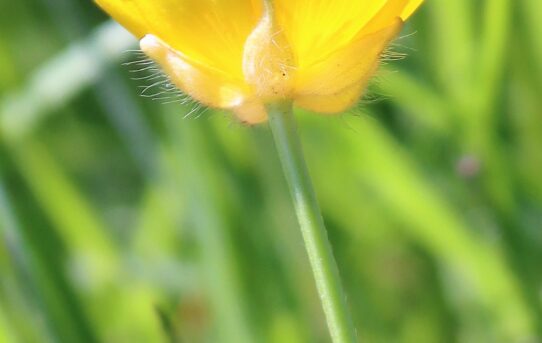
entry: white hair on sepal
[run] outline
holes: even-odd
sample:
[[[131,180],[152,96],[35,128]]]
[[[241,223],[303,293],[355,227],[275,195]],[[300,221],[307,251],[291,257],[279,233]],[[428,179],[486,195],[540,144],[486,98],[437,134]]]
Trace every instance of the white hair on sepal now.
[[[210,113],[209,111],[209,107],[206,106],[202,104],[191,99],[190,104],[192,105],[190,110],[186,112],[183,116],[183,119],[198,119],[205,115],[205,114]]]
[[[399,42],[414,36],[418,33],[415,31],[410,33],[400,36],[393,40],[385,50],[381,59],[386,62],[389,61],[395,61],[404,59],[409,56],[406,51],[414,52],[417,50],[408,45],[404,45]]]
[[[390,62],[399,61],[404,59],[409,55],[405,52],[399,51],[397,50],[402,50],[406,49],[406,47],[398,43],[398,40],[403,39],[400,37],[390,43],[384,50],[381,54],[379,61],[379,65],[386,65]]]
[[[359,111],[364,110],[367,106],[377,104],[392,98],[389,94],[384,94],[381,87],[378,86],[386,82],[386,75],[390,73],[394,73],[397,71],[391,70],[383,70],[379,68],[375,74],[371,79],[368,84],[364,93],[355,107],[353,108]]]
[[[352,108],[355,110],[362,110],[365,106],[387,100],[393,98],[389,95],[383,94],[381,89],[378,85],[386,82],[386,74],[397,72],[398,71],[386,69],[384,72],[381,67],[388,65],[392,62],[403,60],[407,58],[408,54],[402,51],[406,50],[415,51],[413,48],[400,44],[399,41],[409,38],[416,34],[418,32],[412,32],[398,37],[389,44],[380,55],[378,62],[378,67],[375,73],[370,80],[364,93],[360,98],[357,104]]]
[[[210,109],[201,104],[175,86],[171,81],[168,75],[163,72],[161,67],[156,62],[150,58],[141,50],[129,50],[125,52],[135,57],[135,60],[129,61],[122,64],[127,67],[130,74],[132,74],[131,80],[142,84],[137,87],[141,89],[140,96],[156,101],[163,105],[172,104],[179,104],[189,109],[183,116],[183,118],[200,118]]]
[[[397,61],[402,60],[408,57],[407,51],[415,51],[415,49],[407,45],[402,44],[399,42],[414,36],[418,32],[413,32],[398,37],[391,42],[384,50],[379,60],[381,65],[385,65],[389,62]]]
[[[405,53],[397,51],[394,49],[399,45],[394,45],[392,44],[384,50],[380,57],[380,65],[387,65],[389,61],[390,62],[399,61],[405,59],[408,55]]]
[[[367,106],[376,104],[388,98],[384,95],[378,90],[377,91],[378,86],[381,82],[385,82],[385,77],[383,71],[379,67],[384,64],[382,61],[378,61],[379,65],[374,74],[369,80],[365,88],[363,93],[360,97],[357,103],[353,106],[351,110],[356,111],[358,114],[364,110]]]
[[[134,60],[123,63],[123,66],[127,67],[130,74],[132,74],[131,80],[136,81],[148,82],[150,84],[137,86],[143,89],[140,95],[144,97],[154,97],[149,92],[156,87],[164,84],[168,82],[167,78],[156,63],[152,59],[148,58],[144,52],[140,50],[130,50],[126,52],[129,53],[137,58]],[[160,90],[165,92],[165,89]]]

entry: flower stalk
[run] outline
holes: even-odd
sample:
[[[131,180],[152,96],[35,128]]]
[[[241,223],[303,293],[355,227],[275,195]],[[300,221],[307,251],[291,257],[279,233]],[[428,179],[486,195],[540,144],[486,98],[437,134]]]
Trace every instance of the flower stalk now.
[[[346,302],[346,298],[342,287],[336,262],[333,255],[319,205],[317,201],[303,153],[292,108],[292,103],[284,101],[271,104],[267,106],[269,122],[282,166],[290,191],[315,280],[317,288],[333,343],[356,343],[356,334]]]

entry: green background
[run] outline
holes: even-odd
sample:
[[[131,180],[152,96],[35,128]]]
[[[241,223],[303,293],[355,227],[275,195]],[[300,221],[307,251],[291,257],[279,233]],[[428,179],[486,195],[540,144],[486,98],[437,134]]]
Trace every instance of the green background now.
[[[247,127],[237,123],[230,115],[197,108],[192,104],[166,103],[179,98],[156,100],[139,96],[161,90],[154,80],[130,80],[146,75],[137,71],[139,57],[131,40],[88,0],[0,0],[0,342],[232,342],[329,342],[329,338],[285,184],[267,126]],[[360,339],[366,342],[538,342],[542,340],[542,32],[542,1],[538,0],[429,0],[408,24],[392,50],[408,57],[391,54],[359,106],[341,116],[327,117],[298,112],[302,140]]]

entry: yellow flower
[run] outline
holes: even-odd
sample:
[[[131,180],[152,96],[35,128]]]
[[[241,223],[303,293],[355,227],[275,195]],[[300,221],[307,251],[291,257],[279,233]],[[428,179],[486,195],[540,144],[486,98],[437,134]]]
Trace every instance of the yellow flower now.
[[[292,100],[296,106],[316,112],[330,114],[343,112],[355,104],[363,93],[369,79],[375,71],[381,54],[388,44],[399,32],[403,23],[424,0],[96,0],[99,5],[140,39],[141,50],[156,61],[179,89],[201,103],[210,107],[233,111],[241,121],[253,124],[267,120],[265,104],[280,100]]]

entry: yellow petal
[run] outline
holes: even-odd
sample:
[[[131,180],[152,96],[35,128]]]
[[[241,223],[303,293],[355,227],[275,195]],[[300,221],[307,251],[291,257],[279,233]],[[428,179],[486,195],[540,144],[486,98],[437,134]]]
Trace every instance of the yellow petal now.
[[[244,44],[248,36],[260,18],[262,11],[262,0],[95,0],[98,4],[114,18],[127,28],[139,38],[149,34],[159,37],[175,50],[180,51],[192,60],[197,61],[242,80],[243,76],[241,63]]]
[[[278,21],[284,29],[290,43],[299,68],[304,68],[320,60],[334,51],[341,48],[353,40],[362,29],[366,25],[386,6],[392,3],[390,8],[395,11],[394,17],[399,17],[406,19],[421,2],[421,0],[396,1],[392,0],[302,0],[275,0]]]
[[[401,19],[402,17],[403,21],[407,20],[421,5],[424,1],[425,0],[411,0],[407,5],[403,11],[402,15],[401,13]]]
[[[388,26],[398,17],[405,21],[406,21],[413,12],[424,0],[388,0],[384,6],[379,11],[362,29],[358,35],[372,33]]]
[[[309,95],[297,97],[294,104],[298,107],[315,112],[325,114],[336,114],[341,113],[354,106],[359,101],[366,86],[366,83],[360,83],[354,85],[334,94],[328,95]]]
[[[297,71],[295,93],[297,97],[331,95],[339,93],[345,89],[352,87],[356,84],[366,84],[369,78],[373,76],[375,70],[378,65],[380,56],[388,44],[398,33],[402,26],[402,21],[397,17],[391,25],[381,30],[363,37],[351,43],[344,48],[332,53],[313,65]]]
[[[192,98],[205,105],[216,108],[227,109],[239,106],[250,96],[250,90],[239,85],[225,74],[202,64],[190,60],[180,52],[175,50],[170,47],[159,38],[152,35],[146,35],[140,42],[141,49],[150,57],[159,64],[170,79],[177,87]]]

